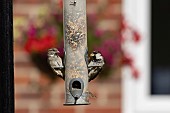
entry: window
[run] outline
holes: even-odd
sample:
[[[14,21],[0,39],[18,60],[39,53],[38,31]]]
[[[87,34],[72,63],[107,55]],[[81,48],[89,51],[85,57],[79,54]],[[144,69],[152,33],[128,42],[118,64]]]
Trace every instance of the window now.
[[[122,84],[123,94],[123,113],[170,113],[170,76],[170,51],[170,37],[169,39],[170,33],[170,18],[166,15],[170,15],[168,12],[170,11],[168,6],[170,2],[169,0],[123,0],[123,12],[128,22],[134,26],[140,32],[142,39],[139,45],[134,47],[128,48],[132,53],[135,57],[135,61],[136,65],[140,70],[140,77],[136,80],[131,77],[131,74],[127,67],[122,70],[123,86]],[[161,82],[164,81],[164,83]]]
[[[152,9],[151,34],[151,94],[154,95],[170,95],[170,32],[170,13],[169,15],[170,7],[170,1],[168,0],[152,0]]]

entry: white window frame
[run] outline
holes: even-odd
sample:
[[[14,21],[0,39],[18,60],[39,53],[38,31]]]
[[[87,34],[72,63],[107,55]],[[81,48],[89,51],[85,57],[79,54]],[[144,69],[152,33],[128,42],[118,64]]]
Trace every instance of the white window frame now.
[[[140,73],[139,77],[138,79],[134,79],[129,69],[129,68],[126,67],[122,69],[122,91],[123,95],[122,104],[122,113],[170,113],[170,96],[156,96],[150,95],[150,55],[150,27],[150,20],[151,16],[150,15],[151,9],[150,0],[123,0],[123,15],[125,16],[125,20],[131,25],[135,27],[139,32],[141,36],[142,40],[139,44],[133,45],[127,44],[127,51],[131,52],[131,53],[134,57],[135,64],[138,69],[139,69]]]

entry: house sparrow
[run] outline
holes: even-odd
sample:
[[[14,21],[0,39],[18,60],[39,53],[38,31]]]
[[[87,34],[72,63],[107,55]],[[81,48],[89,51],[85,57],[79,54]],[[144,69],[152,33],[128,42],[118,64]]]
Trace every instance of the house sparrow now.
[[[59,51],[55,48],[52,48],[48,50],[48,62],[53,70],[57,75],[58,76],[64,79],[64,73],[63,75],[64,70],[63,72],[64,68],[62,60],[58,55]]]
[[[88,65],[88,72],[89,82],[97,77],[97,76],[101,71],[104,65],[104,60],[102,55],[101,54],[101,53],[94,51],[90,54],[90,59],[91,59],[90,63]]]

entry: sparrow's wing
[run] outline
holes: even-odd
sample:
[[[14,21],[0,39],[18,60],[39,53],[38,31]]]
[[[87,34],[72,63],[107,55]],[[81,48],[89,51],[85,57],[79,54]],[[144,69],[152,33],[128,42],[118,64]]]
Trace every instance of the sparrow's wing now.
[[[62,60],[58,55],[57,58],[57,63],[59,66],[59,68],[63,68],[64,67],[63,64]]]
[[[97,77],[98,75],[101,71],[104,65],[104,61],[103,57],[100,53],[96,53],[94,54],[93,55],[93,59],[92,57],[90,58],[91,60],[89,64],[88,65],[88,72],[89,82]]]
[[[91,68],[91,70],[89,72],[89,83],[92,79],[93,81],[98,75],[101,71],[102,69],[102,67],[95,67]]]

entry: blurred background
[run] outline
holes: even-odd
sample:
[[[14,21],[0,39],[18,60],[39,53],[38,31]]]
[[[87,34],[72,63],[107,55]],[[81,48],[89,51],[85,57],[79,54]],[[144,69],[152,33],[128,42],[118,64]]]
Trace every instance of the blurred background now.
[[[63,57],[63,39],[62,0],[14,0],[14,41],[15,73],[15,105],[16,113],[95,113],[121,113],[121,81],[120,70],[123,65],[129,65],[132,67],[132,71],[135,77],[137,77],[137,72],[132,64],[132,59],[128,57],[124,56],[124,52],[121,48],[121,45],[123,38],[121,34],[121,31],[125,26],[123,22],[123,18],[121,12],[122,0],[87,0],[88,34],[88,42],[89,54],[94,50],[99,50],[103,54],[106,63],[105,67],[99,77],[93,81],[89,85],[89,90],[93,95],[90,100],[91,104],[92,105],[86,106],[67,107],[63,106],[64,102],[64,81],[57,77],[53,72],[49,66],[47,62],[47,49],[54,47],[58,48],[60,52],[60,56]],[[139,36],[135,33],[132,34],[135,35],[134,41],[138,41]]]
[[[57,48],[60,52],[60,57],[64,58],[63,29],[63,11],[62,0],[14,0],[14,53],[15,75],[15,105],[16,113],[95,113],[93,112],[102,113],[138,113],[136,112],[144,113],[148,112],[153,113],[169,113],[170,101],[169,95],[170,93],[170,81],[169,40],[169,22],[170,16],[168,16],[170,8],[170,1],[154,0],[91,0],[87,0],[87,12],[88,44],[89,54],[94,50],[100,51],[104,57],[106,63],[103,70],[97,78],[89,83],[89,90],[92,94],[90,99],[91,105],[87,106],[77,106],[73,107],[63,106],[65,93],[64,90],[64,81],[57,77],[47,62],[47,52],[49,48]]]

